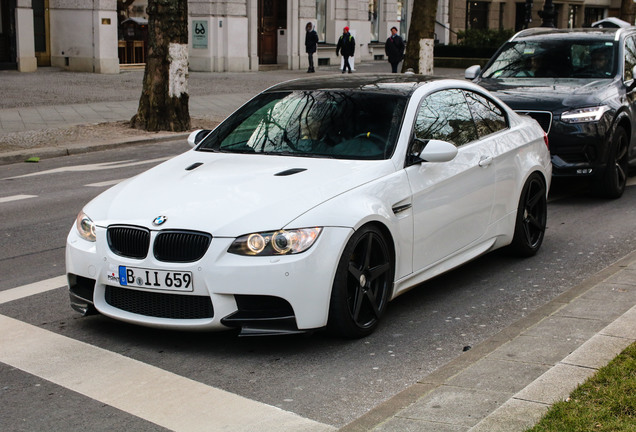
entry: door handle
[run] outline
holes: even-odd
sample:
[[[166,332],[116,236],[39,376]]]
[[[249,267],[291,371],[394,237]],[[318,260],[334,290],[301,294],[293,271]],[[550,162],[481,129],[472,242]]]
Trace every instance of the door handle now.
[[[490,165],[492,163],[493,159],[491,156],[482,156],[479,161],[479,163],[478,163],[480,167],[486,167]]]

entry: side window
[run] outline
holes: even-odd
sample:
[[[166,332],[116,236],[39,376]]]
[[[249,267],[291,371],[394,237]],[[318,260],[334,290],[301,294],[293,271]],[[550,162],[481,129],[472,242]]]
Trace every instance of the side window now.
[[[437,92],[430,95],[425,98],[419,108],[415,126],[415,136],[423,140],[434,139],[451,142],[457,146],[463,145],[477,139],[478,136],[473,119],[464,95],[460,90],[452,89]]]
[[[478,134],[480,138],[507,128],[507,119],[502,109],[492,101],[479,94],[469,91],[464,91],[467,102],[474,119]]]
[[[625,44],[625,51],[624,77],[624,81],[628,81],[634,79],[632,75],[632,70],[636,63],[636,38],[632,36],[626,39]]]

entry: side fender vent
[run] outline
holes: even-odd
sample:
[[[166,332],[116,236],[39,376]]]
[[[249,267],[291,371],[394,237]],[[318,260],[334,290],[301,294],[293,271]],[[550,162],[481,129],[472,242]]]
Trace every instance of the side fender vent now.
[[[275,176],[287,176],[296,174],[301,172],[306,171],[306,168],[292,168],[275,174]]]

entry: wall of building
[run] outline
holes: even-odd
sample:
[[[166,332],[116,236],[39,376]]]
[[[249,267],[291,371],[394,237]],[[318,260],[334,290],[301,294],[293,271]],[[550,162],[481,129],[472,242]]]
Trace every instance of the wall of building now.
[[[119,62],[117,50],[117,29],[116,0],[50,0],[49,7],[51,46],[51,65],[75,71],[102,73],[119,73]]]
[[[35,55],[35,51],[33,19],[33,12],[31,0],[18,0],[16,4],[15,14],[16,14],[15,22],[16,30],[16,59],[18,70],[22,72],[34,72],[37,68],[37,61]]]
[[[209,71],[218,72],[231,71],[240,72],[255,70],[253,58],[256,54],[251,52],[251,40],[250,36],[252,33],[247,12],[256,7],[256,1],[227,2],[223,1],[197,0],[190,0],[188,4],[189,20],[189,45],[190,69],[196,71]],[[202,22],[204,23],[207,35],[206,43],[201,43],[201,35],[195,33],[195,22],[200,32]],[[197,36],[200,43],[195,43]]]
[[[189,0],[189,56],[190,68],[195,71],[232,72],[258,71],[259,67],[258,50],[258,0]],[[51,65],[71,70],[101,73],[119,73],[116,0],[49,0]],[[339,64],[340,60],[335,54],[335,46],[344,26],[349,27],[357,42],[355,62],[368,61],[383,57],[385,41],[394,25],[399,26],[397,11],[397,0],[379,0],[378,41],[372,40],[369,17],[368,0],[327,0],[326,21],[326,42],[320,45],[315,58],[316,63]],[[304,46],[305,24],[309,21],[316,23],[316,0],[285,0],[287,14],[284,28],[279,28],[277,33],[278,49],[276,57],[277,64],[289,69],[304,69],[308,64]],[[16,45],[18,69],[22,71],[36,70],[31,0],[16,0]],[[436,38],[439,43],[457,43],[456,33],[466,29],[466,0],[439,0],[437,13]],[[517,3],[523,3],[515,0],[494,0],[489,3],[488,28],[515,29]],[[560,29],[568,26],[569,5],[577,5],[576,22],[582,24],[586,6],[616,11],[620,6],[620,0],[571,0],[556,3],[560,8],[557,25]],[[532,28],[541,24],[538,14],[544,3],[534,0]],[[205,28],[205,41],[194,31],[198,29]],[[407,11],[412,11],[413,0],[407,0]],[[500,15],[501,4],[505,7]]]

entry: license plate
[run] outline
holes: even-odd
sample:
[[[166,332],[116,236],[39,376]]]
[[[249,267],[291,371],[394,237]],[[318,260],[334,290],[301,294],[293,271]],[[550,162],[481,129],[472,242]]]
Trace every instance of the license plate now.
[[[124,266],[119,266],[119,283],[123,286],[127,286],[176,291],[193,291],[193,281],[191,272],[183,272],[156,270],[139,268]]]

